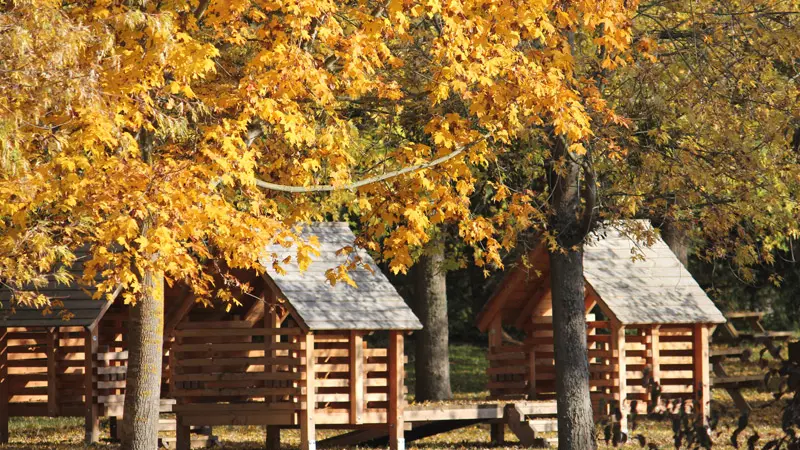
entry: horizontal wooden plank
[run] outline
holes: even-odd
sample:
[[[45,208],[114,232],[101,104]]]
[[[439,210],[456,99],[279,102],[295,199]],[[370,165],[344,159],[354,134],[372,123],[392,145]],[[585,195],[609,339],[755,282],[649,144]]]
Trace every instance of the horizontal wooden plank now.
[[[300,372],[257,372],[235,373],[224,372],[226,373],[205,373],[183,374],[173,374],[173,379],[178,382],[196,381],[197,382],[222,381],[283,381],[300,380],[304,378],[304,373]]]
[[[296,425],[294,413],[284,412],[266,412],[257,414],[253,413],[237,413],[234,411],[222,415],[218,415],[207,413],[201,413],[195,414],[183,413],[179,415],[179,420],[182,425],[212,426],[233,425],[241,426],[252,425]],[[202,412],[202,407],[197,409]]]
[[[257,329],[253,328],[241,329],[226,329],[210,330],[197,329],[185,330],[176,330],[176,337],[195,337],[212,336],[216,337],[223,336],[272,336],[276,335],[295,336],[302,334],[302,330],[298,328],[282,328],[278,329],[266,328],[261,328]]]
[[[223,357],[219,358],[211,357],[209,358],[204,358],[176,359],[176,366],[181,367],[209,367],[247,365],[281,365],[300,366],[305,363],[304,358],[276,357],[255,357],[251,358],[245,357]]]
[[[230,396],[235,397],[258,397],[278,395],[299,395],[302,389],[298,387],[274,388],[245,388],[193,389],[181,389],[177,387],[170,392],[171,397],[226,397]]]
[[[253,325],[249,322],[237,320],[232,320],[230,321],[216,321],[180,322],[176,327],[177,330],[216,329],[237,328],[252,329]]]
[[[726,318],[731,319],[741,319],[750,318],[759,319],[763,318],[765,314],[764,312],[750,311],[737,311],[733,312],[729,312],[724,314]]]

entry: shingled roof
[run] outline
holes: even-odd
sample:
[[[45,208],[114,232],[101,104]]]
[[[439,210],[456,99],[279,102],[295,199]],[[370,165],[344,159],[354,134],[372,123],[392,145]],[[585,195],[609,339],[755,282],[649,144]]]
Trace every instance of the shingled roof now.
[[[0,328],[7,327],[50,327],[73,326],[89,326],[101,317],[110,304],[104,300],[95,300],[91,298],[94,291],[83,286],[74,281],[66,285],[51,281],[47,285],[37,289],[29,288],[27,290],[36,294],[41,294],[51,299],[53,306],[48,310],[27,306],[11,306],[12,292],[7,289],[0,289]],[[88,255],[84,252],[76,252],[77,261],[68,270],[76,281],[82,276],[83,268],[83,261]]]
[[[598,230],[584,249],[584,278],[587,288],[594,290],[605,307],[620,323],[628,325],[650,324],[725,323],[725,318],[663,240],[657,238],[651,247],[641,244],[624,233],[621,229],[649,227],[649,222],[627,223],[632,227],[607,225]],[[526,268],[519,264],[512,269],[487,303],[478,318],[479,329],[486,331],[491,320],[498,313],[508,318],[535,311],[530,302],[551,302],[549,279],[549,257],[541,243],[528,256],[531,267]]]
[[[622,324],[713,323],[723,323],[727,320],[662,239],[657,238],[651,247],[640,245],[617,228],[609,226],[600,230],[595,241],[585,247],[584,264],[584,277]]]
[[[299,317],[310,330],[419,330],[423,326],[371,257],[364,250],[356,250],[348,255],[336,252],[347,246],[355,247],[355,236],[345,222],[327,222],[307,225],[300,236],[305,239],[316,236],[320,242],[319,256],[312,256],[312,262],[305,271],[301,271],[296,263],[296,248],[275,244],[269,247],[262,261],[271,279]],[[332,286],[325,276],[327,269],[335,269],[357,255],[360,259],[359,265],[348,272],[357,288],[341,281]],[[286,273],[278,273],[271,264],[273,254],[277,255],[279,261],[290,256],[291,263],[280,265]],[[363,263],[370,266],[372,271],[362,267]]]

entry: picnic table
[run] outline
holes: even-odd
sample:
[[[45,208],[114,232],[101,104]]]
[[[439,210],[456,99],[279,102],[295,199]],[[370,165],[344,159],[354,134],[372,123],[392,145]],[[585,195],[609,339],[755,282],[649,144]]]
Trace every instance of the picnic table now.
[[[780,351],[775,342],[787,340],[794,336],[794,333],[789,331],[770,331],[766,330],[762,323],[765,312],[749,312],[739,311],[737,312],[729,312],[725,314],[728,321],[719,327],[715,341],[736,344],[740,344],[745,341],[750,341],[764,345],[768,350],[772,356],[778,358]],[[740,327],[744,324],[748,324],[751,330],[745,330]]]
[[[739,311],[726,313],[727,322],[718,327],[714,341],[740,345],[745,342],[754,342],[765,346],[773,357],[780,358],[780,347],[775,343],[787,340],[794,336],[794,332],[784,331],[767,331],[762,323],[765,312],[754,312]],[[725,369],[724,363],[725,359],[739,359],[743,361],[749,361],[752,355],[752,350],[739,346],[728,348],[711,350],[710,361],[715,375],[712,379],[712,387],[725,389],[737,407],[744,413],[753,410],[741,393],[741,388],[758,387],[764,387],[764,378],[763,374],[736,376],[730,376]],[[744,329],[743,325],[749,326],[749,329]]]

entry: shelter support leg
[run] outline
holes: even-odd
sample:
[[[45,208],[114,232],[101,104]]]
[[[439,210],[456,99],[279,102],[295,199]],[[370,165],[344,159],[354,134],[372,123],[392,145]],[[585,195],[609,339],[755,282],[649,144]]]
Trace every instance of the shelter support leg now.
[[[304,337],[305,344],[303,351],[306,362],[306,408],[300,412],[300,437],[301,439],[300,450],[316,450],[315,413],[316,403],[315,394],[316,390],[314,348],[314,335],[309,332]]]
[[[57,354],[59,339],[59,332],[58,327],[48,330],[46,351],[47,353],[47,377],[48,375],[47,388],[48,416],[54,417],[59,415],[59,403],[58,396],[59,388],[58,384],[59,378],[59,371]]]
[[[711,394],[710,390],[709,355],[709,329],[707,325],[703,324],[696,324],[694,328],[693,343],[693,381],[696,405],[695,410],[700,417],[704,426],[708,425],[710,401]]]
[[[191,450],[191,427],[183,424],[180,416],[176,416],[176,450]]]
[[[647,388],[650,398],[648,412],[654,412],[658,410],[660,406],[660,400],[656,395],[657,390],[655,386],[660,386],[661,382],[660,355],[660,325],[654,325],[649,328],[647,339],[647,363],[650,367],[650,382]]]
[[[99,419],[96,386],[97,384],[97,379],[94,360],[96,356],[98,348],[98,339],[97,328],[84,330],[84,351],[85,355],[84,366],[85,409],[85,443],[88,445],[99,442]]]
[[[612,342],[614,363],[617,365],[618,383],[617,399],[620,413],[620,432],[627,434],[628,431],[627,387],[625,337],[625,326],[614,322],[612,325]]]
[[[7,346],[8,338],[7,329],[0,327],[0,444],[8,443],[9,439],[9,430],[8,426],[9,418],[9,412],[8,407],[10,391],[8,376],[8,359]]]
[[[361,424],[363,421],[363,417],[365,406],[365,391],[364,349],[362,333],[353,330],[350,334],[349,344],[350,366],[349,380],[350,390],[350,405],[349,414],[351,424]]]
[[[492,423],[490,426],[490,442],[494,445],[500,446],[504,445],[505,441],[504,437],[505,431],[505,423]]]
[[[389,430],[389,442],[391,450],[404,450],[405,446],[404,429],[405,425],[404,420],[404,408],[405,404],[404,389],[404,337],[401,331],[391,331],[389,337],[388,360],[389,384],[389,408],[388,412]]]
[[[268,425],[266,428],[266,450],[279,450],[281,445],[281,428],[278,426]]]
[[[111,441],[118,441],[120,438],[119,433],[118,420],[118,416],[110,416],[109,419],[109,433]]]

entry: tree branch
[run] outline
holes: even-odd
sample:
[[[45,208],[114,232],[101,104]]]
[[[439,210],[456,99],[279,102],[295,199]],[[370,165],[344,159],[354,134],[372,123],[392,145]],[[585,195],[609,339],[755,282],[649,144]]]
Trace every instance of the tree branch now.
[[[329,192],[347,190],[354,190],[367,185],[372,184],[396,177],[419,170],[430,168],[443,163],[457,156],[478,143],[484,140],[484,137],[460,147],[448,154],[428,162],[403,168],[398,170],[367,178],[357,182],[341,186],[327,185],[297,186],[291,186],[267,182],[257,179],[256,184],[259,188],[284,192],[295,193]]]
[[[197,7],[194,12],[194,15],[197,21],[201,20],[207,9],[209,5],[211,0],[200,0],[200,1]]]

